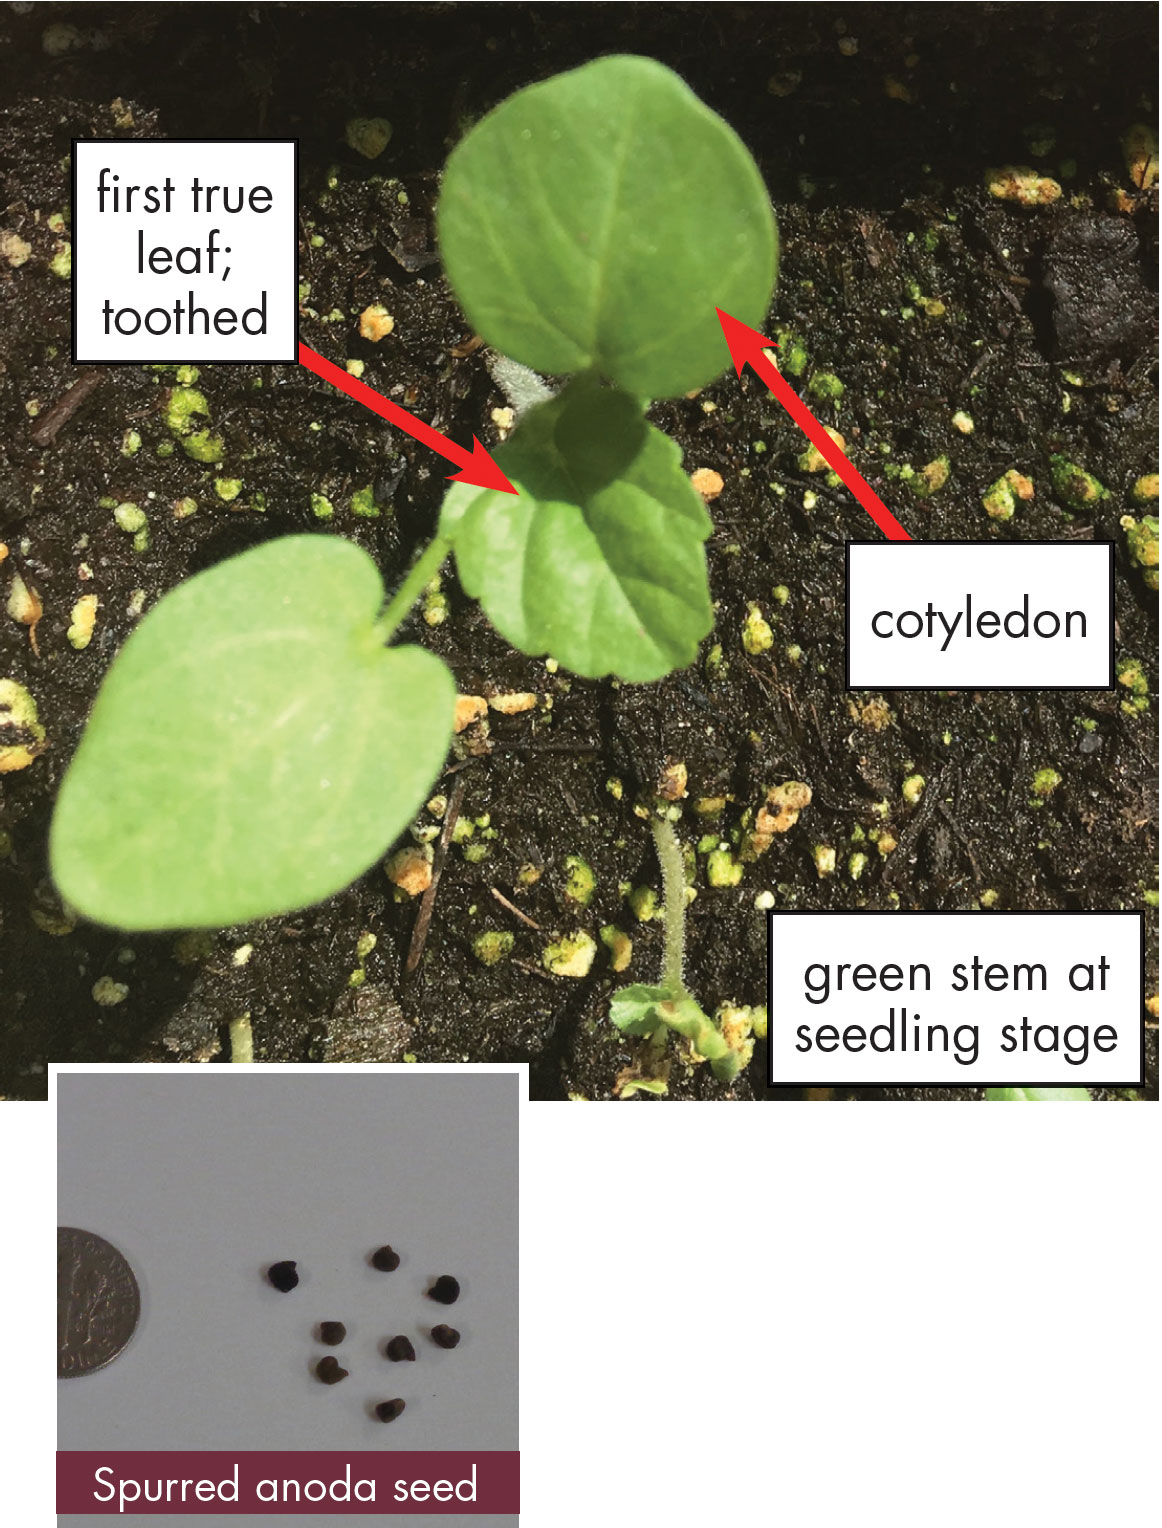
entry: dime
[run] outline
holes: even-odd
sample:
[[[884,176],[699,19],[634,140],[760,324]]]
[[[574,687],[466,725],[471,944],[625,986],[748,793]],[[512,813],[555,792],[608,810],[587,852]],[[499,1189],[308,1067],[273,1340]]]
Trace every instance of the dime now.
[[[140,1295],[137,1282],[127,1261],[115,1247],[96,1234],[72,1227],[58,1227],[58,1378],[73,1377],[98,1371],[118,1357],[131,1339],[140,1316]]]

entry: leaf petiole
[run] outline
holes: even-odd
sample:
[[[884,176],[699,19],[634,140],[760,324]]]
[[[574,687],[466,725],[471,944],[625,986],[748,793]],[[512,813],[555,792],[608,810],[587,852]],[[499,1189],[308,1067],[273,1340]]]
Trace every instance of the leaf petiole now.
[[[451,538],[438,534],[427,546],[416,560],[375,622],[375,632],[386,646],[426,587],[439,571],[451,548]]]

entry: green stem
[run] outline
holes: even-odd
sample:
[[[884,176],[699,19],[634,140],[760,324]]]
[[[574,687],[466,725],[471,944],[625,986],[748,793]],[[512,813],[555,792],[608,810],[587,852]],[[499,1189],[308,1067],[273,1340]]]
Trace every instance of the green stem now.
[[[664,905],[664,954],[661,986],[676,997],[686,993],[684,981],[684,959],[686,896],[685,868],[682,850],[671,822],[666,818],[654,815],[650,821],[662,873]]]
[[[439,571],[450,550],[451,542],[449,538],[437,535],[419,556],[390,600],[376,623],[376,629],[386,645],[423,591]]]

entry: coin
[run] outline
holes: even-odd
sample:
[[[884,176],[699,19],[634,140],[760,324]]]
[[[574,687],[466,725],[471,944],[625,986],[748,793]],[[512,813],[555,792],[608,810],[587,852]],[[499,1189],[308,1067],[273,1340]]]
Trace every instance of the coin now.
[[[96,1234],[73,1227],[58,1227],[58,1378],[90,1374],[109,1364],[124,1350],[135,1330],[140,1316],[140,1295],[137,1281],[126,1259],[113,1245]]]

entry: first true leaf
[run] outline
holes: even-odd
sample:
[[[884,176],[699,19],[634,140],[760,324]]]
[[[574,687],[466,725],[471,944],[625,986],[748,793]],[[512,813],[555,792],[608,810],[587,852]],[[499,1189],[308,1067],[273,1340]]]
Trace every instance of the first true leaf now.
[[[147,616],[117,656],[101,688],[88,725],[61,788],[51,832],[51,870],[62,897],[91,919],[128,930],[223,926],[283,912],[324,899],[360,876],[406,827],[443,762],[451,731],[455,686],[440,659],[416,647],[387,648],[376,626],[384,592],[376,564],[359,547],[335,537],[292,536],[272,541],[196,576],[169,593]]]
[[[582,677],[615,675],[632,682],[650,682],[692,662],[713,621],[703,545],[712,527],[706,510],[682,469],[679,446],[647,422],[636,400],[589,374],[574,379],[562,393],[529,411],[513,438],[496,452],[497,463],[518,487],[518,495],[453,483],[441,511],[441,531],[453,544],[463,589],[480,601],[490,620],[508,640],[528,654],[550,654]]]

